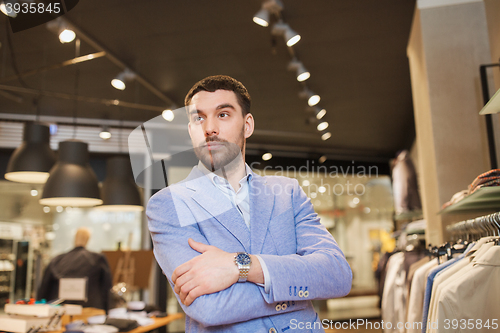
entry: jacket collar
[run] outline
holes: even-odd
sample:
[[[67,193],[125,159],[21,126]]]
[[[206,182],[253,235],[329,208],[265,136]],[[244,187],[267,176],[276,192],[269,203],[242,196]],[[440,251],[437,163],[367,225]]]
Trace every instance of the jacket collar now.
[[[194,167],[190,174],[183,182],[187,188],[193,191],[191,198],[227,229],[240,242],[247,252],[259,254],[262,248],[269,224],[274,205],[274,195],[271,188],[267,186],[265,178],[255,174],[249,167],[246,172],[250,172],[249,179],[250,211],[250,231],[247,227],[238,211],[226,197],[216,188],[211,179],[196,167]]]

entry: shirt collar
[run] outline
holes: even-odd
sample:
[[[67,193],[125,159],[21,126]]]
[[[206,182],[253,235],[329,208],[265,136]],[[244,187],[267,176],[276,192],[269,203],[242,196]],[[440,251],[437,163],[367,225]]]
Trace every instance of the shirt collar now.
[[[205,166],[200,160],[197,166],[199,170],[211,180],[214,185],[215,185],[227,182],[224,178],[219,176],[212,172],[208,169]],[[252,180],[253,176],[253,173],[251,169],[248,165],[249,164],[245,163],[245,169],[246,175],[239,181],[240,185],[242,185],[246,182]]]

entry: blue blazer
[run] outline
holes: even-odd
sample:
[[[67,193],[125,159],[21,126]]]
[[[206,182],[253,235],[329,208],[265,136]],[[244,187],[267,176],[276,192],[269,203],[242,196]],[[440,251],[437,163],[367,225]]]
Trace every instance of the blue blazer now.
[[[312,299],[326,299],[345,296],[351,290],[352,272],[342,252],[329,232],[321,225],[310,201],[295,179],[273,176],[262,177],[253,173],[249,183],[250,207],[250,231],[237,209],[198,168],[194,167],[189,176],[182,182],[161,190],[150,199],[146,211],[157,261],[173,287],[171,276],[176,267],[200,254],[188,245],[188,238],[217,247],[228,252],[246,252],[260,256],[268,268],[271,284],[269,293],[265,293],[264,288],[253,283],[236,283],[223,291],[198,297],[190,306],[181,305],[186,314],[186,332],[298,332],[325,332],[311,303]]]

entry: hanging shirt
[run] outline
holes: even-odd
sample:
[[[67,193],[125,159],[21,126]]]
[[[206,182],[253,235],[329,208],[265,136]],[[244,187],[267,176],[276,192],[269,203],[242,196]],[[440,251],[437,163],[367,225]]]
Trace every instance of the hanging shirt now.
[[[439,332],[491,332],[499,330],[498,316],[500,312],[500,275],[500,246],[488,246],[486,251],[481,257],[477,257],[475,262],[470,269],[455,280],[447,283],[446,289],[442,290],[438,304],[437,319],[439,327]]]

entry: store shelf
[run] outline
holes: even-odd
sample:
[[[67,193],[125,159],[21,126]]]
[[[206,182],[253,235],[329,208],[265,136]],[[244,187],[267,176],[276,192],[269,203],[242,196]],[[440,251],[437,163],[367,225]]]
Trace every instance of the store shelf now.
[[[500,111],[500,89],[499,89],[488,102],[481,110],[479,114],[481,115],[499,113]]]
[[[495,186],[493,187],[487,187],[481,188],[477,190],[472,194],[452,205],[447,207],[439,212],[441,214],[445,214],[460,213],[481,211],[492,210],[500,210],[500,186]]]

